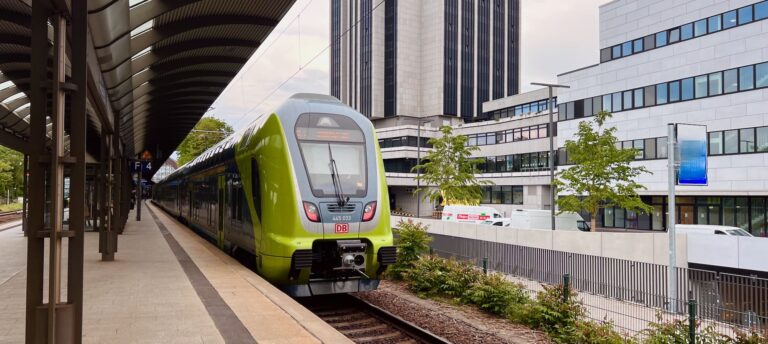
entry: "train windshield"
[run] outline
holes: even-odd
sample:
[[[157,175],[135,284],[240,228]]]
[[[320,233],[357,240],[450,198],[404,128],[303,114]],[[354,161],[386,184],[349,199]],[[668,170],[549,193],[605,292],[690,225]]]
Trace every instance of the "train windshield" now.
[[[356,123],[350,118],[338,115],[326,114],[303,114],[298,119],[295,130],[312,191],[313,195],[317,197],[336,197],[338,192],[347,197],[361,197],[366,195],[367,187],[367,173],[364,136],[362,131]],[[336,173],[337,187],[334,187],[334,175]]]

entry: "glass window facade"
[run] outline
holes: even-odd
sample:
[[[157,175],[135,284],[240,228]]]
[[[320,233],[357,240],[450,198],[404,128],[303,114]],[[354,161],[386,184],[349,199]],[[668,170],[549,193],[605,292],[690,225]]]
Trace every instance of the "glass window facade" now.
[[[589,115],[586,102],[598,98],[602,98],[602,108],[607,111],[616,112],[694,99],[698,99],[768,87],[768,61],[758,64],[741,67],[678,80],[661,83],[636,89],[623,91],[591,98],[576,100],[563,104],[567,109],[572,104],[578,104],[572,114],[569,109],[567,116],[560,114],[560,120],[579,118],[583,115]],[[650,92],[655,94],[646,96]]]
[[[676,214],[677,224],[706,224],[732,226],[739,227],[750,232],[756,236],[765,237],[768,227],[767,214],[768,197],[760,196],[742,197],[698,196],[696,197],[676,197]],[[641,199],[647,204],[651,205],[653,209],[650,214],[638,214],[616,207],[608,207],[600,210],[597,220],[597,226],[603,228],[620,228],[664,231],[666,228],[668,207],[667,196],[642,196]]]
[[[758,3],[749,5],[733,10],[668,29],[640,38],[636,38],[632,40],[602,49],[600,53],[602,63],[615,59],[621,58],[675,43],[710,34],[768,18],[768,1],[763,1]]]
[[[496,185],[492,186],[483,186],[483,193],[484,195],[482,204],[508,204],[521,205],[524,203],[523,196],[523,186],[515,186],[505,185],[501,186]]]

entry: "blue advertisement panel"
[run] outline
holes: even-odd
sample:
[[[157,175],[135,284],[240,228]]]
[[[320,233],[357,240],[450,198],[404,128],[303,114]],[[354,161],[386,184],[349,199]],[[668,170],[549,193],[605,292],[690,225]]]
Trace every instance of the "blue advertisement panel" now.
[[[706,126],[698,125],[678,124],[676,128],[679,157],[679,167],[677,177],[677,185],[707,185],[707,137]]]

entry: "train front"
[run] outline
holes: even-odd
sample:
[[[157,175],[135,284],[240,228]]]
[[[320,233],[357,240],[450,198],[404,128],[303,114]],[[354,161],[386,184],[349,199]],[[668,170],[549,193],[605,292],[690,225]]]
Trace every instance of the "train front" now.
[[[364,116],[335,101],[309,101],[296,119],[293,130],[286,129],[286,136],[294,136],[295,140],[289,144],[296,178],[300,218],[304,229],[314,235],[311,245],[296,249],[292,255],[290,275],[294,283],[289,284],[289,293],[300,296],[363,291],[376,289],[384,269],[395,262],[396,251],[393,245],[389,214],[389,203],[383,167],[372,124]]]

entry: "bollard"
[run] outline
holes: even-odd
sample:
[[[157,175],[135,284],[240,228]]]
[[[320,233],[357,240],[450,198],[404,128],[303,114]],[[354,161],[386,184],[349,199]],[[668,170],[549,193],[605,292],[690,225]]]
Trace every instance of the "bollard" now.
[[[689,312],[689,343],[694,344],[696,343],[696,304],[697,306],[696,300],[692,299],[688,300]]]
[[[570,291],[570,274],[564,274],[563,277],[563,302],[568,302]]]
[[[488,259],[489,258],[485,257],[483,259],[483,273],[487,275],[487,271]]]

